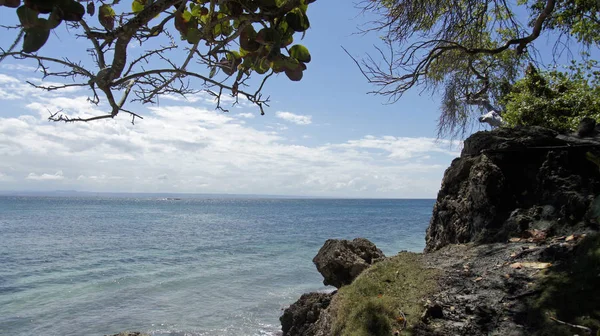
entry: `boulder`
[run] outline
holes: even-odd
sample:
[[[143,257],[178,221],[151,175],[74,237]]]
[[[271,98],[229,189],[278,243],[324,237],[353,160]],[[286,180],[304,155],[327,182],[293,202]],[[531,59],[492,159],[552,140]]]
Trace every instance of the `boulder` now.
[[[316,330],[315,325],[320,316],[321,312],[329,306],[332,298],[335,293],[324,293],[314,292],[310,293],[304,294],[293,304],[286,309],[280,319],[282,327],[283,336],[310,336],[315,335]]]
[[[600,154],[600,140],[595,138],[582,139],[574,135],[561,135],[554,131],[538,127],[505,128],[475,133],[465,141],[461,156],[453,161],[445,173],[426,235],[426,251],[433,251],[450,244],[477,242],[481,243],[502,242],[512,236],[521,236],[524,230],[543,230],[549,234],[572,232],[577,227],[584,229],[596,226],[594,200],[600,192],[600,168],[588,158],[588,152]]]
[[[150,335],[144,333],[138,332],[130,332],[127,331],[112,335],[109,336],[150,336]],[[106,335],[108,336],[110,335]]]
[[[361,238],[357,238],[351,241],[331,239],[327,240],[316,255],[313,260],[318,270],[324,278],[323,284],[339,287],[350,284],[359,274],[374,263],[385,258],[383,252],[367,239]]]

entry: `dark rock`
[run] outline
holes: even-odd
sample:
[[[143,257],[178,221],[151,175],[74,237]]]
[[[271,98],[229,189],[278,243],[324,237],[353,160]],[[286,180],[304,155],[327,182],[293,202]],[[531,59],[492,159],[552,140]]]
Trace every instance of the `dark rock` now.
[[[552,130],[535,126],[537,127],[501,128],[488,132],[479,132],[475,133],[465,140],[461,156],[467,156],[480,155],[482,151],[507,150],[514,150],[523,149],[529,147],[559,145],[564,145],[564,142],[555,137],[559,134]]]
[[[595,135],[596,122],[597,121],[593,119],[588,117],[584,117],[579,123],[577,132],[578,136],[583,137],[590,137]]]
[[[385,258],[383,252],[367,239],[361,238],[357,238],[351,241],[331,239],[327,240],[316,255],[313,260],[318,270],[324,278],[323,284],[339,287],[350,284],[359,274],[374,263]]]
[[[506,241],[510,236],[518,236],[527,229],[543,230],[555,234],[571,232],[576,228],[585,229],[594,226],[592,202],[600,192],[600,175],[598,167],[586,158],[586,152],[600,150],[600,142],[593,139],[582,140],[575,137],[560,135],[553,131],[539,127],[513,129],[502,128],[487,132],[477,132],[466,140],[460,158],[455,159],[445,173],[426,237],[426,251],[433,251],[449,244],[473,242],[485,243]]]
[[[432,304],[427,306],[421,317],[422,320],[435,319],[439,319],[444,318],[444,314],[442,306],[438,304]]]
[[[117,334],[111,335],[109,336],[149,336],[149,335],[144,333],[138,332],[131,332],[125,331],[127,332],[122,332]]]
[[[310,336],[315,335],[316,330],[315,325],[322,311],[328,307],[334,294],[335,293],[308,293],[302,295],[299,300],[286,309],[285,308],[284,314],[279,318],[282,326],[283,336]]]

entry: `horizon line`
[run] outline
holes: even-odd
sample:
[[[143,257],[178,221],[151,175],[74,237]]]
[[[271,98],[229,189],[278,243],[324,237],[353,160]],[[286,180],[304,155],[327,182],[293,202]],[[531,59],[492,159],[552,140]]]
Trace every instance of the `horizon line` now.
[[[74,196],[77,194],[90,197],[104,195],[120,195],[124,196],[131,195],[146,195],[156,197],[164,195],[175,196],[184,196],[187,198],[191,198],[195,196],[209,197],[246,198],[284,198],[291,199],[295,198],[302,199],[371,199],[390,200],[394,199],[401,200],[435,200],[436,197],[429,198],[423,197],[369,197],[367,196],[361,197],[321,196],[310,195],[306,196],[298,195],[267,194],[229,193],[208,193],[164,192],[133,192],[111,191],[92,191],[70,190],[53,190],[49,191],[37,190],[0,190],[0,196],[29,196],[57,196]]]

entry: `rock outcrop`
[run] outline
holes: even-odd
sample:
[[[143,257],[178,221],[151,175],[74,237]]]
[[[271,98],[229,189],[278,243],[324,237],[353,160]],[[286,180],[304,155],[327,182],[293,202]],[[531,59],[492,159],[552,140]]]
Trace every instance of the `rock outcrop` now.
[[[359,274],[378,261],[385,259],[383,252],[367,239],[357,238],[351,241],[332,239],[326,241],[313,260],[318,270],[324,278],[323,284],[334,286],[338,288],[350,284]],[[304,294],[293,304],[284,310],[284,314],[280,318],[283,336],[315,336],[328,335],[331,325],[331,315],[323,315],[337,291],[330,293],[324,293],[316,292]]]
[[[600,272],[600,237],[598,224],[600,212],[600,129],[588,120],[584,120],[577,133],[566,135],[539,127],[496,130],[476,133],[466,140],[461,154],[446,171],[427,232],[425,254],[402,252],[365,271],[371,264],[385,257],[371,242],[361,240],[347,241],[328,240],[313,260],[327,283],[341,288],[337,294],[325,298],[314,293],[302,297],[281,320],[285,325],[283,335],[324,336],[353,334],[434,336],[457,335],[473,336],[486,335],[546,335],[569,336],[575,333],[594,335],[600,331],[600,301],[589,299],[599,297],[598,276]]]
[[[331,239],[327,240],[313,259],[318,271],[323,275],[324,279],[323,284],[330,285],[339,288],[350,283],[363,271],[376,262],[385,258],[383,252],[367,239],[361,238],[357,238],[351,241]]]
[[[315,323],[319,319],[321,312],[329,306],[332,298],[335,293],[320,293],[315,292],[311,293],[303,294],[300,299],[286,309],[280,319],[283,335],[289,336],[316,335]]]
[[[460,157],[454,160],[446,171],[426,236],[426,251],[433,251],[451,244],[473,242],[485,243],[504,242],[511,236],[518,235],[533,230],[543,230],[549,234],[572,232],[595,225],[594,199],[600,192],[600,178],[599,167],[588,159],[588,153],[600,153],[600,141],[594,138],[582,139],[576,136],[565,136],[544,128],[533,127],[512,129],[501,128],[496,130],[476,133],[466,140]]]

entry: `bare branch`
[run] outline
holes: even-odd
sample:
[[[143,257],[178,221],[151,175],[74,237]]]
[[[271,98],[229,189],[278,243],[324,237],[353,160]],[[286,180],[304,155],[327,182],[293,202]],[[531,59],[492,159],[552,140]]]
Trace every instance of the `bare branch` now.
[[[551,316],[548,316],[551,320],[557,323],[564,325],[586,332],[586,334],[591,335],[592,335],[592,330],[589,328],[584,326],[568,323],[557,319]]]
[[[2,54],[0,54],[0,63],[11,53],[22,38],[24,34],[24,30],[22,29],[21,29],[18,35],[13,43],[8,49],[6,52],[3,50],[2,49]]]
[[[97,63],[99,68],[102,69],[106,67],[106,63],[104,57],[104,53],[97,39],[93,37],[89,38],[93,45],[95,49],[95,55],[97,59]],[[80,20],[79,23],[84,29],[85,33],[90,33],[91,31],[90,27],[87,24],[84,20]]]

